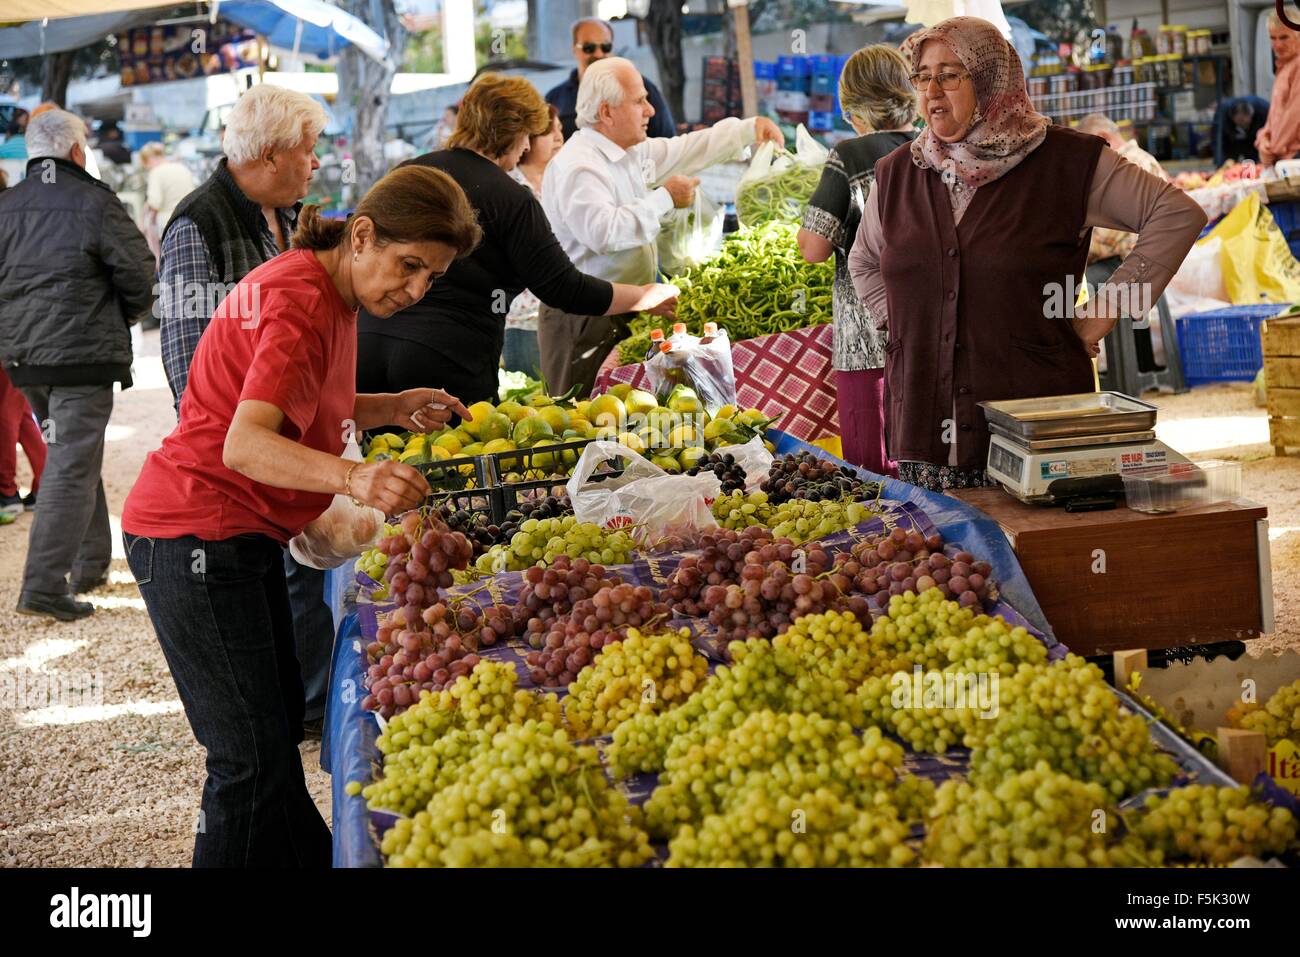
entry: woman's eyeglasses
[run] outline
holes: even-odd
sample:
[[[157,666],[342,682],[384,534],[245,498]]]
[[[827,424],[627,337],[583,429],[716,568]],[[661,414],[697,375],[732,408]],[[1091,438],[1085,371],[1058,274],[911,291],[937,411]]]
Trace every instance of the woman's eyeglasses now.
[[[909,78],[915,89],[921,92],[927,91],[933,80],[937,79],[941,90],[946,91],[953,91],[959,88],[963,79],[970,77],[968,73],[944,72],[938,74],[918,73],[911,74]]]
[[[602,43],[592,43],[574,44],[585,54],[590,55],[595,53],[597,49],[606,54],[612,53],[613,45],[610,41]]]

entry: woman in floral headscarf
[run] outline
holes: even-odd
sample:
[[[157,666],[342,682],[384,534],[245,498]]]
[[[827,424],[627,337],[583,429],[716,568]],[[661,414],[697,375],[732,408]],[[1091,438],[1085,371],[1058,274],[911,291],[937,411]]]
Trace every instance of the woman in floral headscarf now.
[[[1092,357],[1120,315],[1144,317],[1177,269],[1207,220],[1198,206],[1177,189],[1122,159],[1098,137],[1055,126],[1028,101],[1019,55],[990,22],[959,16],[916,34],[910,49],[912,78],[927,127],[918,138],[880,160],[848,266],[857,294],[889,336],[885,369],[889,447],[903,481],[937,490],[984,485],[989,433],[979,402],[1093,391]],[[1089,305],[1074,309],[1094,225],[1139,233],[1135,248]]]

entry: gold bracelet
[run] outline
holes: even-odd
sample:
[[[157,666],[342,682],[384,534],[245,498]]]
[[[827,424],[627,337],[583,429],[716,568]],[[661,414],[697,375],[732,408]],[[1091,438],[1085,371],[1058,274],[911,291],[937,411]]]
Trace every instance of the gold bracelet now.
[[[345,479],[345,494],[348,495],[353,505],[359,508],[364,507],[364,503],[358,501],[351,489],[351,481],[352,475],[356,468],[363,463],[356,462],[352,464],[347,473]]]

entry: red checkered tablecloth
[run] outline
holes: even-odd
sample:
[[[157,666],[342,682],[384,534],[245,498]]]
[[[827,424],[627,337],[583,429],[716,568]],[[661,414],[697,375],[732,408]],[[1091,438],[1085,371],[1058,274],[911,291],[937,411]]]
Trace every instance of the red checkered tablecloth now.
[[[839,435],[836,395],[832,361],[832,326],[823,325],[742,341],[731,347],[737,387],[737,404],[743,408],[755,407],[776,421],[776,427],[804,441]],[[648,379],[643,364],[615,366],[615,352],[597,377],[594,393],[603,393],[616,383],[627,383],[637,388],[648,388]]]

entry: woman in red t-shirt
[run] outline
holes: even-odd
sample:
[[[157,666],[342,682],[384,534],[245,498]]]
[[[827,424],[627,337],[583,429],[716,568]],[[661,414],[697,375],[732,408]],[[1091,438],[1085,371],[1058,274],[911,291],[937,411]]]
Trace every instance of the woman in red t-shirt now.
[[[249,273],[216,309],[194,355],[177,427],[147,459],[122,515],[125,549],[197,740],[207,749],[207,774],[193,859],[194,866],[330,866],[331,837],[306,788],[299,752],[304,703],[281,547],[324,511],[337,493],[394,515],[419,504],[430,490],[420,472],[399,462],[353,463],[340,458],[349,434],[391,422],[416,431],[431,431],[465,410],[457,399],[433,388],[381,395],[355,394],[357,308],[386,317],[421,299],[434,279],[476,246],[481,234],[463,190],[437,169],[413,167],[391,172],[369,191],[346,222],[323,220],[314,206],[304,209],[290,250]]]

